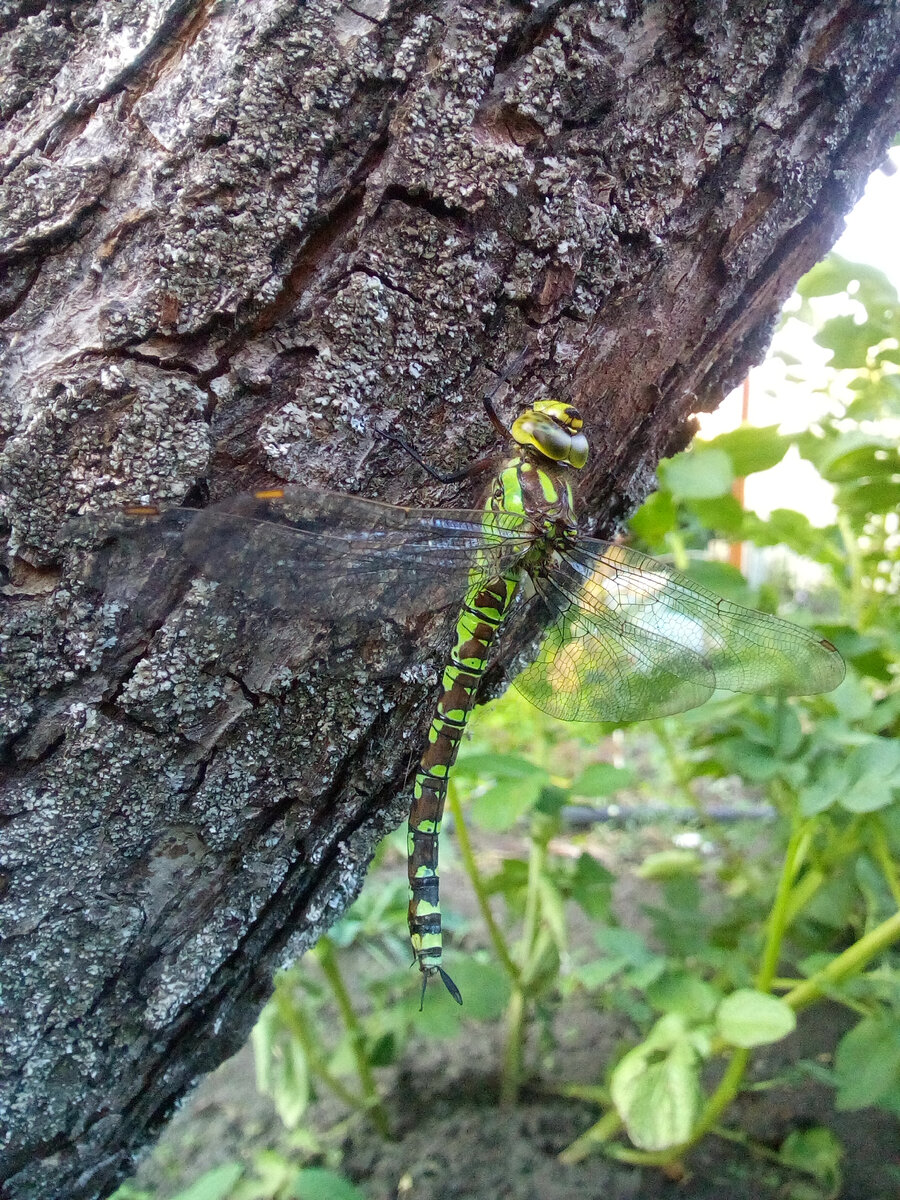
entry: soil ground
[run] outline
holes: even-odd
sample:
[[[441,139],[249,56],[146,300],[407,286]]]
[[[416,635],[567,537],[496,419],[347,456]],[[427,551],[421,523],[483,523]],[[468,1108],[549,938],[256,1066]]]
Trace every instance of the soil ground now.
[[[366,1123],[354,1121],[339,1140],[342,1155],[341,1172],[358,1184],[367,1200],[774,1200],[810,1200],[826,1195],[801,1175],[785,1170],[745,1147],[708,1137],[687,1162],[685,1175],[676,1181],[655,1170],[631,1168],[595,1156],[576,1166],[561,1166],[556,1156],[598,1117],[588,1104],[562,1101],[532,1087],[513,1110],[497,1107],[495,1079],[489,1068],[498,1061],[499,1039],[488,1031],[475,1029],[469,1037],[421,1050],[395,1073],[387,1104],[397,1139],[386,1145]],[[255,1091],[252,1053],[247,1046],[201,1084],[189,1105],[176,1116],[151,1156],[142,1164],[135,1183],[161,1199],[171,1197],[208,1169],[231,1158],[252,1159],[253,1152],[267,1147],[296,1158],[292,1136],[283,1128],[270,1102]],[[792,1129],[824,1124],[836,1133],[844,1148],[842,1200],[895,1200],[897,1193],[898,1135],[895,1121],[876,1110],[835,1114],[830,1089],[806,1079],[788,1085],[745,1095],[732,1114],[743,1131],[764,1146],[776,1148]],[[790,1062],[828,1052],[847,1023],[843,1011],[830,1007],[819,1011],[774,1051],[759,1057],[754,1075],[762,1079]],[[615,1043],[621,1032],[621,1021],[586,1009],[572,1017],[574,1037],[557,1062],[559,1077],[573,1080],[583,1074],[586,1060],[594,1070],[604,1042]],[[326,1128],[338,1113],[327,1102],[312,1113],[311,1125]]]

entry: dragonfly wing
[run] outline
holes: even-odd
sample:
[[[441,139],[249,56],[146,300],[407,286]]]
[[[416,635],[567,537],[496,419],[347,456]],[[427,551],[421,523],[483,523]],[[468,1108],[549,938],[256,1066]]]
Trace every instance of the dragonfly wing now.
[[[482,511],[405,509],[359,498],[297,487],[266,501],[248,494],[199,510],[179,509],[117,522],[110,531],[114,541],[133,542],[138,554],[148,551],[155,538],[165,540],[167,553],[175,552],[205,575],[248,597],[257,607],[294,615],[314,615],[338,622],[348,618],[398,617],[440,610],[461,600],[472,577],[495,575],[511,567],[533,538],[525,519],[514,514],[503,514],[486,522]]]
[[[682,649],[691,651],[711,666],[717,687],[733,691],[769,694],[805,695],[831,690],[842,681],[845,669],[842,658],[832,644],[813,631],[726,600],[651,557],[622,546],[584,538],[562,556],[554,569],[554,578],[587,612],[621,622]],[[682,660],[677,651],[671,669],[678,671]]]
[[[609,612],[589,610],[578,604],[579,591],[553,571],[550,577],[535,581],[539,592],[522,614],[532,628],[536,617],[545,623],[535,659],[512,680],[519,691],[540,709],[562,720],[603,721],[630,721],[672,714],[701,704],[711,696],[716,682],[710,665],[692,649],[669,641]]]

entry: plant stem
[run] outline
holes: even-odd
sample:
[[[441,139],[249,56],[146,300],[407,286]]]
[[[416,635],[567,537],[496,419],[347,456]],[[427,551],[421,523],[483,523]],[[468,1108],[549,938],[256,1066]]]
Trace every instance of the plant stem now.
[[[783,999],[795,1010],[801,1009],[816,999],[831,986],[857,974],[875,957],[900,939],[900,910],[877,926],[830,962],[827,966],[791,990]]]
[[[563,1164],[570,1165],[583,1161],[596,1147],[609,1141],[621,1129],[622,1121],[615,1109],[610,1109],[593,1125],[562,1151],[558,1156],[558,1160]]]
[[[517,982],[513,986],[507,1007],[505,1040],[502,1071],[500,1085],[500,1103],[502,1107],[509,1107],[515,1104],[522,1075],[524,1026],[526,1006],[525,992]]]
[[[775,978],[790,909],[793,884],[801,868],[810,843],[810,833],[807,824],[798,822],[793,830],[787,846],[775,898],[769,915],[762,958],[755,982],[758,990],[769,993]],[[708,1101],[690,1138],[683,1146],[673,1149],[671,1157],[678,1157],[687,1149],[694,1145],[713,1127],[737,1095],[750,1059],[750,1051],[741,1047],[732,1053],[720,1082]]]
[[[510,954],[505,938],[492,913],[481,873],[478,867],[473,853],[458,794],[451,776],[448,782],[447,800],[454,822],[456,838],[463,864],[472,886],[480,912],[487,928],[489,937],[499,960],[512,981],[514,987],[519,984],[520,972]]]
[[[789,922],[793,884],[801,868],[811,840],[810,831],[806,823],[797,823],[789,840],[775,898],[768,918],[765,944],[761,963],[756,979],[756,989],[765,992],[770,991],[775,977],[785,931]]]
[[[521,965],[520,978],[526,982],[534,968],[533,953],[539,929],[540,905],[539,882],[546,865],[547,844],[536,837],[533,830],[530,839],[526,897],[522,936],[520,940],[521,950]]]
[[[547,844],[532,831],[530,842],[526,900],[522,934],[519,942],[521,967],[517,969],[507,1010],[506,1033],[500,1092],[500,1105],[509,1106],[516,1102],[523,1071],[525,1024],[528,994],[528,984],[538,959],[535,949],[540,928],[540,895],[539,882],[546,865]]]
[[[315,952],[325,976],[330,986],[349,1037],[351,1049],[354,1058],[366,1108],[379,1133],[387,1140],[390,1136],[390,1127],[387,1114],[381,1102],[366,1053],[365,1033],[358,1018],[340,972],[333,944],[325,935],[317,943]]]
[[[275,999],[281,1019],[292,1034],[300,1043],[309,1064],[311,1073],[315,1075],[350,1109],[356,1112],[367,1114],[366,1106],[345,1084],[331,1073],[309,1035],[309,1029],[315,1027],[315,1020],[295,996],[290,996],[280,985],[276,984]]]
[[[663,720],[652,721],[652,729],[662,749],[664,758],[671,774],[676,787],[688,806],[702,813],[702,809],[695,795],[688,782],[691,777],[691,770],[677,750],[669,733],[667,722]]]
[[[830,987],[861,972],[868,963],[900,939],[900,910],[864,936],[813,976],[793,987],[783,998],[796,1012],[818,999]],[[714,1131],[725,1137],[725,1131],[716,1129],[719,1118],[736,1096],[750,1059],[750,1050],[737,1048],[732,1054],[719,1085],[709,1100],[689,1140],[681,1145],[657,1152],[646,1152],[620,1146],[608,1147],[607,1152],[611,1157],[637,1165],[662,1166],[679,1159],[708,1132]],[[798,824],[789,843],[774,904],[769,918],[765,950],[756,981],[758,989],[769,991],[776,982],[775,971],[788,917],[795,909],[792,899],[792,882],[801,868],[809,843],[807,827]],[[561,1153],[560,1161],[567,1163],[580,1162],[598,1145],[609,1141],[620,1129],[622,1123],[615,1110],[611,1110]]]
[[[863,561],[857,538],[846,513],[840,512],[837,517],[837,526],[840,533],[850,573],[850,597],[855,618],[852,623],[858,627],[865,628],[865,590],[862,583],[863,577]]]

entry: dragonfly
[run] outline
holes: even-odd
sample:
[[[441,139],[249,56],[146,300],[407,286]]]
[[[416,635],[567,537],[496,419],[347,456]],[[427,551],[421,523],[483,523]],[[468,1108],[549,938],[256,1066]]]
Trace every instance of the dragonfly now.
[[[267,489],[197,510],[131,506],[124,517],[161,526],[160,533],[176,535],[180,551],[199,572],[244,594],[253,604],[303,619],[363,627],[386,617],[394,620],[456,607],[455,632],[414,783],[408,823],[409,931],[413,954],[422,976],[420,1008],[429,982],[437,976],[460,1005],[461,993],[444,967],[439,882],[439,838],[449,776],[493,652],[514,662],[513,685],[540,710],[562,720],[624,723],[670,715],[703,704],[717,689],[773,695],[802,695],[830,691],[844,678],[844,664],[835,646],[815,632],[723,599],[660,561],[620,544],[582,535],[576,522],[573,479],[589,458],[583,419],[574,405],[557,399],[538,399],[507,428],[486,396],[486,415],[509,446],[506,457],[489,456],[452,475],[440,475],[401,442],[432,475],[448,483],[493,468],[481,509],[409,508],[299,485]],[[521,647],[532,650],[523,666]]]

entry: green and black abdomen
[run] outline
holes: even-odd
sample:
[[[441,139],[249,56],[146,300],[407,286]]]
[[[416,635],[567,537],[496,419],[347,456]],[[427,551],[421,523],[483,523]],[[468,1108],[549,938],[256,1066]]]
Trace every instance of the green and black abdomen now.
[[[490,645],[511,604],[518,582],[518,572],[486,581],[478,580],[471,585],[458,619],[456,641],[442,680],[443,688],[428,735],[428,743],[416,776],[408,830],[408,865],[410,892],[408,920],[414,954],[426,981],[429,976],[438,972],[456,1000],[461,1003],[460,994],[441,967],[442,943],[438,869],[438,842],[449,774],[484,672]]]

